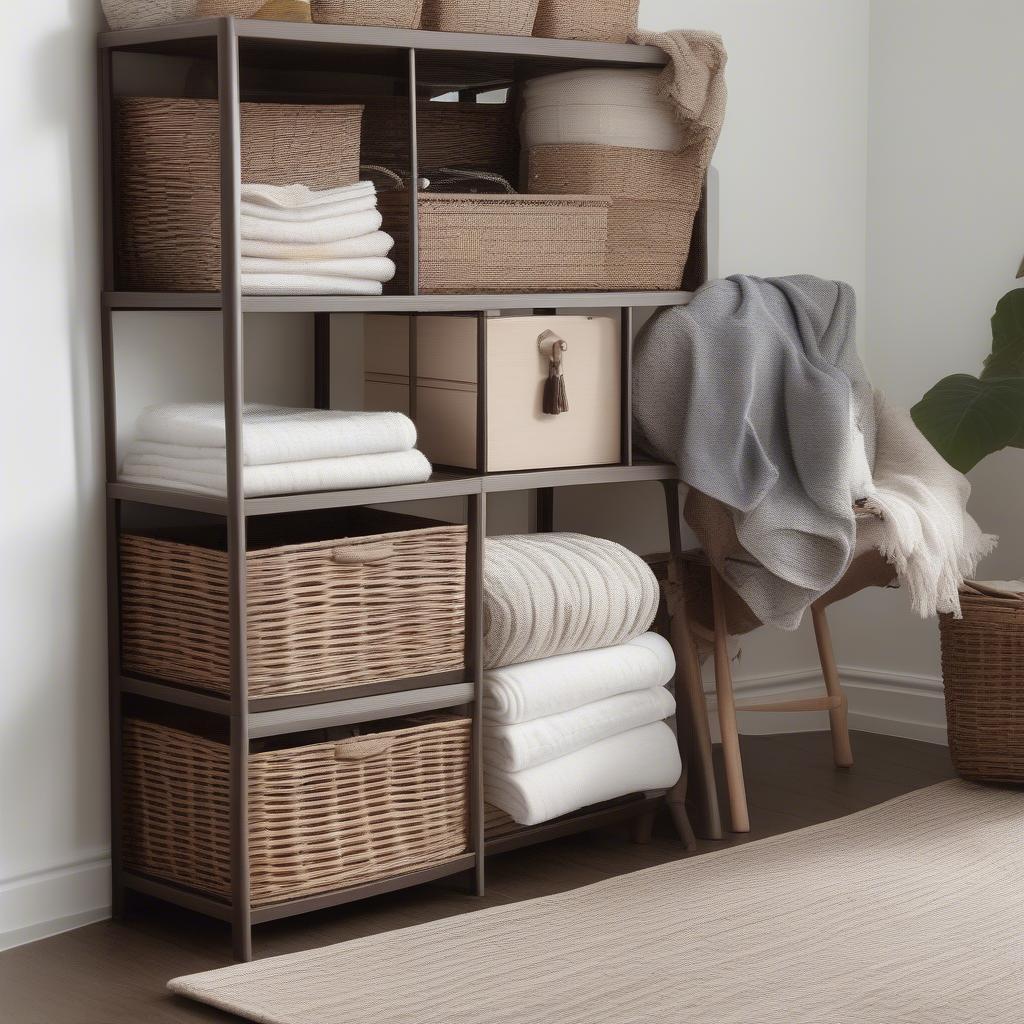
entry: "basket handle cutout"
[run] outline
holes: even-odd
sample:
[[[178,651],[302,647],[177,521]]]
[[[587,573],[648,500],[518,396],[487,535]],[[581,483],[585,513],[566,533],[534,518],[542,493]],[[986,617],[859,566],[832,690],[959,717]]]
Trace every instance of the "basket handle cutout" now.
[[[395,553],[395,545],[386,541],[375,544],[334,549],[332,559],[335,564],[342,565],[357,565],[381,562],[392,558]]]
[[[335,749],[335,758],[339,761],[347,761],[366,760],[376,757],[388,752],[393,745],[394,737],[386,734],[353,737],[337,742]]]

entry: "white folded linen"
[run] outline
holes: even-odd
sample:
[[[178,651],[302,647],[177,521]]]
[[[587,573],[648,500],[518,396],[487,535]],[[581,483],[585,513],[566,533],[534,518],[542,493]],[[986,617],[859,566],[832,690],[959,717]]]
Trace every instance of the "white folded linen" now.
[[[675,784],[683,770],[675,736],[667,724],[657,722],[607,738],[575,752],[519,772],[502,771],[485,765],[485,799],[523,825],[539,824],[587,806],[630,794],[666,789]]]
[[[388,257],[370,257],[308,261],[251,257],[242,256],[241,269],[244,282],[246,275],[297,275],[323,277],[335,277],[374,282],[388,282],[395,276],[395,264]]]
[[[293,184],[286,186],[277,186],[259,183],[242,183],[240,196],[243,202],[251,203],[274,209],[299,209],[325,205],[376,194],[376,187],[372,181],[364,180],[350,185],[324,189],[312,189],[302,184]]]
[[[244,216],[273,221],[303,223],[331,219],[349,214],[375,209],[377,204],[376,195],[367,195],[332,203],[326,203],[314,206],[284,209],[243,201],[240,207],[240,213]]]
[[[675,699],[664,686],[655,686],[647,689],[620,694],[567,711],[514,725],[506,725],[485,720],[483,724],[483,757],[486,764],[503,771],[520,771],[537,766],[582,749],[608,737],[666,719],[675,712]]]
[[[429,478],[432,469],[424,455],[415,449],[405,451],[270,464],[248,465],[243,468],[243,489],[246,497],[318,491],[379,487],[422,482]],[[156,464],[153,457],[126,458],[120,477],[122,481],[164,487],[220,496],[226,495],[226,466],[201,461],[180,460],[180,466]]]
[[[606,648],[555,656],[545,659],[488,670],[484,674],[482,712],[487,721],[509,725],[526,722],[572,710],[616,695],[667,685],[675,673],[675,660],[671,646],[666,639],[656,633],[646,633],[625,643]]]
[[[249,403],[243,407],[242,458],[246,465],[270,464],[408,450],[416,444],[416,428],[412,421],[402,413],[304,409]],[[138,441],[190,448],[218,449],[223,453],[226,443],[224,405],[218,402],[203,403],[169,403],[146,407],[137,418],[135,435]],[[186,451],[180,454],[187,458],[203,457]],[[150,452],[173,456],[178,452]]]
[[[378,210],[372,209],[328,219],[296,223],[245,216],[240,216],[240,231],[243,239],[295,244],[323,244],[356,237],[378,231],[382,224],[382,216]]]
[[[245,295],[381,295],[383,291],[382,282],[356,278],[298,273],[264,274],[243,273],[241,277],[241,291]]]
[[[294,261],[299,264],[323,260],[387,256],[395,244],[393,237],[382,230],[367,234],[326,243],[304,245],[242,238],[241,253],[243,258],[250,257]]]

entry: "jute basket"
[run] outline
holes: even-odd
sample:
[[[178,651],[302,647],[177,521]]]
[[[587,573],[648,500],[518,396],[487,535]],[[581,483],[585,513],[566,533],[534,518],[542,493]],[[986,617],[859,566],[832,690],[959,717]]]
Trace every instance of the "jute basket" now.
[[[540,37],[625,43],[637,27],[638,0],[540,0],[533,32],[534,36]]]
[[[607,287],[616,290],[663,290],[679,288],[689,253],[694,220],[700,201],[702,182],[697,146],[679,153],[609,146],[564,144],[532,147],[528,155],[528,181],[531,192],[550,194],[585,193],[607,196],[611,199],[608,222]]]
[[[125,30],[156,26],[196,18],[197,0],[100,0],[109,27],[114,30]]]
[[[433,720],[392,720],[361,736],[304,744],[250,754],[248,768],[248,831],[252,906],[256,907],[377,880],[453,859],[467,849],[470,746],[470,719],[432,715]],[[229,748],[225,742],[131,716],[124,723],[123,847],[125,864],[129,869],[228,900],[231,895],[229,820]]]
[[[126,97],[118,100],[116,111],[115,166],[119,190],[119,221],[117,263],[118,287],[131,291],[218,291],[220,287],[218,103],[209,100]],[[359,176],[360,105],[298,105],[241,103],[242,181],[278,185],[302,183],[314,189],[355,183]]]
[[[950,752],[956,770],[965,778],[983,782],[1024,783],[1024,600],[961,593],[962,620],[946,614],[940,617],[942,664]]]
[[[423,0],[311,0],[312,20],[317,23],[407,29],[420,28]]]
[[[601,290],[607,288],[606,255],[609,199],[591,196],[548,196],[464,193],[421,193],[419,197],[419,287],[422,294],[458,294]],[[408,287],[409,199],[407,192],[390,192],[379,196],[385,227],[397,240],[392,255],[399,270],[394,281],[399,292]]]
[[[310,0],[198,0],[197,16],[201,18],[230,16],[247,19],[290,21],[305,23],[311,22]]]
[[[254,698],[309,693],[364,683],[418,676],[460,668],[464,665],[465,526],[425,525],[425,520],[367,509],[339,513],[310,533],[269,521],[251,524],[247,557],[247,629],[249,694]],[[228,567],[222,527],[172,531],[169,536],[126,533],[121,536],[122,658],[126,671],[225,694],[230,691],[227,575]]]
[[[422,27],[428,30],[520,36],[532,35],[539,0],[424,0]]]

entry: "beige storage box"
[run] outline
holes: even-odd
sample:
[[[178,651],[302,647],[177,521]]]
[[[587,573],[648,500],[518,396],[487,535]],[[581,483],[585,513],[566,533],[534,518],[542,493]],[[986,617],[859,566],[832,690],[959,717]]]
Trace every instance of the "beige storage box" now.
[[[620,339],[617,321],[608,317],[576,316],[489,317],[485,320],[486,338],[485,441],[483,458],[479,460],[476,445],[478,407],[477,322],[476,315],[423,315],[412,317],[381,314],[365,316],[365,408],[372,410],[396,410],[412,414],[419,433],[418,447],[437,465],[491,472],[620,463],[621,457],[621,380]],[[566,342],[562,365],[569,409],[564,413],[549,416],[542,411],[543,388],[548,375],[550,343],[539,340],[549,330]],[[410,335],[415,334],[415,401],[410,403]]]

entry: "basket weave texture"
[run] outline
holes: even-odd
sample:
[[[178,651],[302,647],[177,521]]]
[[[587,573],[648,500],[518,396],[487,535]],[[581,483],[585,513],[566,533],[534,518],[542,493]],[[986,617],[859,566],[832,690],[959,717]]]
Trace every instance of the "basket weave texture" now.
[[[201,18],[231,16],[242,18],[289,21],[309,23],[312,19],[309,0],[199,0],[196,15]]]
[[[942,664],[950,753],[956,770],[968,780],[1024,784],[1024,601],[961,593],[962,620],[946,614],[940,617]]]
[[[607,288],[606,257],[609,199],[595,196],[548,196],[464,193],[421,193],[418,198],[419,222],[419,287],[422,294],[502,293],[601,290]],[[380,197],[385,229],[395,237],[396,287],[401,291],[408,280],[409,198],[406,192],[383,193]]]
[[[100,0],[109,27],[114,30],[133,29],[156,26],[197,17],[197,0]]]
[[[540,37],[625,43],[637,27],[639,0],[540,0],[533,32],[534,36]]]
[[[119,98],[116,111],[115,163],[120,198],[117,264],[119,287],[129,290],[176,291],[218,291],[220,282],[218,107],[216,101],[141,97]],[[298,105],[243,103],[241,107],[241,181],[279,185],[301,183],[315,189],[354,184],[359,178],[359,140],[362,108],[357,105]]]
[[[415,29],[420,28],[423,0],[311,0],[312,20],[319,23],[404,29]]]
[[[563,144],[532,147],[528,156],[528,180],[531,191],[545,194],[588,193],[611,197],[608,226],[607,287],[618,290],[662,290],[679,288],[689,253],[694,220],[700,201],[702,183],[698,147],[692,147],[679,153],[611,146]]]
[[[298,694],[456,669],[464,664],[464,625],[466,529],[462,526],[442,526],[247,551],[247,633],[249,694],[253,698]],[[230,693],[227,553],[165,538],[126,533],[121,536],[122,658],[126,671],[223,693]]]
[[[520,36],[528,36],[532,34],[538,7],[538,0],[424,0],[422,27],[428,30]]]
[[[251,754],[248,769],[248,831],[252,906],[259,906],[376,880],[453,859],[467,849],[470,734],[470,719],[446,718],[355,737]],[[123,840],[125,865],[131,869],[222,898],[230,898],[229,783],[229,746],[176,728],[129,717],[124,724]]]

